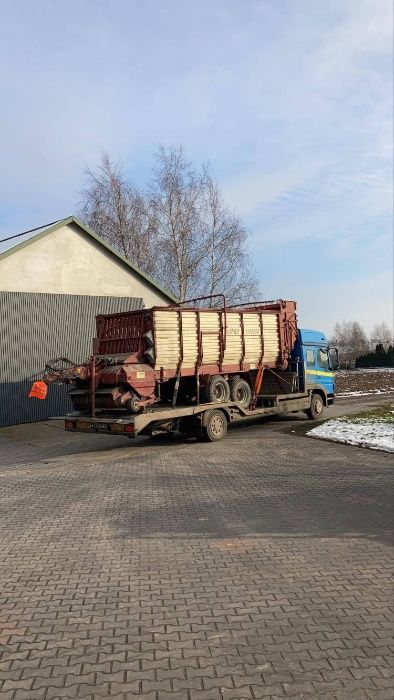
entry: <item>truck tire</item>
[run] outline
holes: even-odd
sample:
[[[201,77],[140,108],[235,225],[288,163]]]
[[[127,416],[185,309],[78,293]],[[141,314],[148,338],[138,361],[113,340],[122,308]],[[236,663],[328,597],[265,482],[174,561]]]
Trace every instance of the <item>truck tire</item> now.
[[[305,412],[309,419],[314,420],[319,420],[322,416],[324,409],[324,402],[321,394],[317,393],[313,393],[311,399],[310,408],[305,411]]]
[[[224,438],[227,433],[227,418],[223,411],[216,409],[209,410],[204,413],[202,423],[202,433],[201,433],[203,441],[210,442],[218,441]]]
[[[230,397],[232,401],[239,403],[246,408],[248,408],[251,402],[252,397],[252,393],[251,389],[249,385],[245,380],[238,377],[232,377],[229,382],[230,388]]]
[[[229,384],[225,378],[220,375],[215,375],[210,377],[206,387],[205,391],[207,402],[214,403],[219,403],[228,402],[230,399],[230,389]]]

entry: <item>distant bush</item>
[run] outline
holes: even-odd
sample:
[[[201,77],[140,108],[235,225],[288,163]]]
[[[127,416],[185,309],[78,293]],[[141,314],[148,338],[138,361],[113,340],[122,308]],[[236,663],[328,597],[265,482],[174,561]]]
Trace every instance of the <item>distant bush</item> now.
[[[355,366],[359,368],[389,367],[394,367],[394,349],[392,345],[390,345],[387,351],[386,351],[381,343],[376,345],[375,351],[363,354],[356,358]]]

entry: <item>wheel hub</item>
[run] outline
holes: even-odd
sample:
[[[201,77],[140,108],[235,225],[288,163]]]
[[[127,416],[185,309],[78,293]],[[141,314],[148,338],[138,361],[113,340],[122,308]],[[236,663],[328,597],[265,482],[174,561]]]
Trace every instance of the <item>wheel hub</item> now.
[[[215,416],[212,418],[211,425],[211,430],[213,434],[217,437],[220,436],[223,432],[223,422],[220,416]]]
[[[218,385],[215,387],[214,394],[215,398],[220,401],[221,400],[224,398],[224,388],[222,385]]]

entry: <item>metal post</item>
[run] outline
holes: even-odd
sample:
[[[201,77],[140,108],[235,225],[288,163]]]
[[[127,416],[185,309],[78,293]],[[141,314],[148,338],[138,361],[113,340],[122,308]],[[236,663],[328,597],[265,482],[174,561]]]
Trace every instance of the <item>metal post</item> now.
[[[94,355],[92,356],[91,377],[90,393],[91,401],[91,417],[95,419],[96,413],[96,402],[95,398],[96,378],[96,359]]]

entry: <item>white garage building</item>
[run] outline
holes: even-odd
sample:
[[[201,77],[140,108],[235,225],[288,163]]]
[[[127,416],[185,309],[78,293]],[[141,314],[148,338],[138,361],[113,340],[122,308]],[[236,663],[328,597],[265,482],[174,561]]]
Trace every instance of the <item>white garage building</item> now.
[[[91,345],[95,330],[95,316],[99,313],[109,313],[172,303],[177,300],[137,267],[127,260],[75,217],[71,216],[52,224],[0,243],[0,426],[43,419],[65,413],[71,406],[63,387],[50,387],[49,398],[43,402],[26,398],[33,377],[43,370],[47,361],[58,356],[68,357],[76,361],[81,361],[91,354]]]

